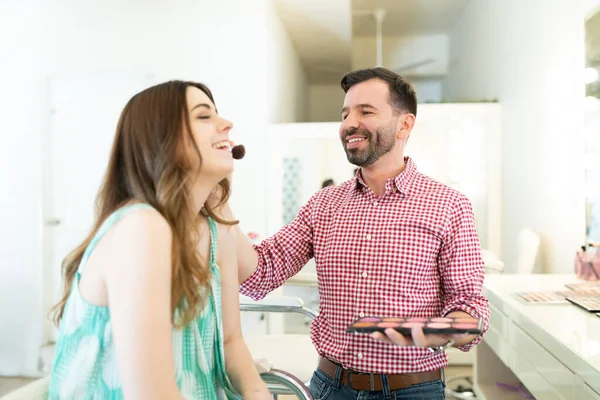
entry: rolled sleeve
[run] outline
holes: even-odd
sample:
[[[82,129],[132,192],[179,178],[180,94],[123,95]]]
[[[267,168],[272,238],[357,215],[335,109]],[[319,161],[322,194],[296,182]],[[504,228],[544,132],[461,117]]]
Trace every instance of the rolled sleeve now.
[[[489,303],[482,293],[485,269],[471,204],[466,197],[461,196],[450,209],[449,221],[439,258],[439,264],[444,296],[442,315],[446,316],[455,311],[462,311],[483,321],[482,333],[471,342],[457,348],[463,351],[468,351],[475,345],[480,343],[489,326]]]
[[[314,197],[302,207],[294,220],[271,237],[266,239],[258,245],[253,246],[258,256],[258,264],[253,274],[240,285],[240,292],[245,295],[255,300],[259,300],[265,297],[268,293],[284,284],[286,280],[298,273],[313,256],[313,237],[312,220]]]

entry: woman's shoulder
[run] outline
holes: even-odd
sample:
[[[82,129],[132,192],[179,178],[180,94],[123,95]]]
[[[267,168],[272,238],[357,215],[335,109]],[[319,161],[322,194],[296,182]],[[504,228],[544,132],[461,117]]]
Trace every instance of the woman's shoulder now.
[[[114,226],[113,230],[116,236],[126,235],[130,241],[137,239],[143,240],[153,236],[158,237],[170,238],[172,234],[170,225],[165,217],[157,210],[149,205],[141,203],[133,203],[125,206],[117,210],[110,218],[114,219]]]
[[[154,257],[158,257],[166,251],[170,252],[172,241],[172,233],[171,226],[163,215],[152,207],[141,204],[136,204],[123,207],[114,212],[107,220],[102,229],[106,232],[100,232],[101,237],[105,233],[103,253],[112,254],[110,264],[120,265],[124,262],[131,264],[135,261],[150,262]],[[120,260],[115,260],[115,256]]]

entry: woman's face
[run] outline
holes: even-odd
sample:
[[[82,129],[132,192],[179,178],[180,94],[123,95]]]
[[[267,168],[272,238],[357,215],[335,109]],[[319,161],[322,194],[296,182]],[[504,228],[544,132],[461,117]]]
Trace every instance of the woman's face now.
[[[233,169],[233,158],[230,150],[232,143],[229,138],[229,132],[233,126],[231,122],[220,117],[217,112],[215,106],[207,95],[201,90],[195,87],[191,86],[187,88],[187,104],[190,121],[189,122],[192,131],[192,135],[200,152],[202,159],[202,163],[198,172],[202,177],[216,180],[217,182],[223,179],[232,173]]]

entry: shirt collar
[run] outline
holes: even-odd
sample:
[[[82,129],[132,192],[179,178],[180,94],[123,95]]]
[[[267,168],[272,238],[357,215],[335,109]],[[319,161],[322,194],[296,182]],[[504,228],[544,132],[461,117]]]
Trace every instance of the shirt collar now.
[[[417,171],[416,165],[410,157],[404,157],[405,165],[404,170],[396,177],[387,181],[385,186],[386,188],[386,193],[397,190],[399,192],[406,195],[410,192],[410,188],[418,172]],[[358,170],[355,176],[356,184],[356,188],[359,190],[367,186],[362,177],[361,169]]]

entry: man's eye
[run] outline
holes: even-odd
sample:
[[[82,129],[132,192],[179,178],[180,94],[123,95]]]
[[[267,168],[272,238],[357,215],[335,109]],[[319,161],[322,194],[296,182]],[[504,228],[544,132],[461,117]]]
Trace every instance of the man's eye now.
[[[372,114],[372,112],[368,111],[364,111],[363,110],[362,115],[365,115]]]
[[[196,118],[201,119],[210,119],[210,116],[199,116]]]

